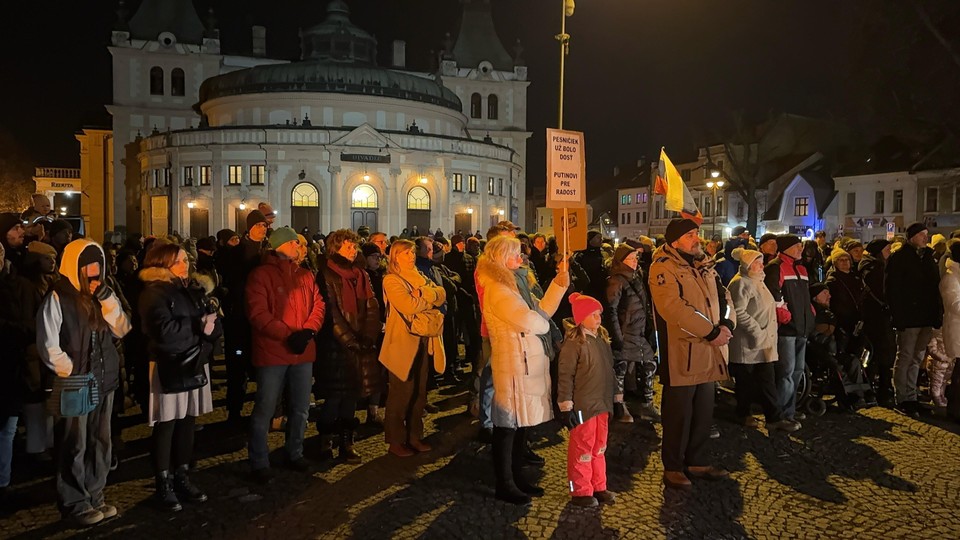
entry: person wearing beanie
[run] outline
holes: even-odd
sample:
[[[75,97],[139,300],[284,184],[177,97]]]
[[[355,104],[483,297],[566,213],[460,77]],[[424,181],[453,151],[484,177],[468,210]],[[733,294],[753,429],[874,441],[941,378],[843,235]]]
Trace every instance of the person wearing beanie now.
[[[891,313],[893,326],[897,333],[898,348],[893,370],[894,387],[898,410],[910,416],[917,417],[922,409],[918,403],[917,378],[920,366],[926,355],[927,346],[933,336],[933,329],[941,327],[943,316],[943,306],[939,289],[939,271],[931,248],[927,247],[928,235],[926,227],[920,223],[913,223],[907,228],[906,239],[902,247],[890,256],[887,263],[885,291]]]
[[[303,442],[309,408],[313,365],[317,358],[317,346],[314,339],[324,322],[325,304],[312,273],[298,266],[296,261],[300,252],[298,234],[291,227],[279,227],[270,237],[271,250],[264,257],[263,263],[251,271],[245,289],[245,299],[251,335],[251,362],[256,368],[257,392],[249,429],[249,458],[255,481],[264,485],[272,480],[268,454],[267,435],[282,392],[286,397],[287,425],[285,448],[287,467],[299,472],[309,471],[309,462],[303,457]],[[285,295],[276,295],[279,290],[287,291]]]
[[[718,256],[718,260],[714,268],[717,272],[724,286],[728,286],[730,282],[739,270],[740,262],[733,257],[732,252],[738,248],[745,248],[748,244],[748,240],[736,235],[735,235],[725,242],[723,250]]]
[[[854,336],[856,325],[862,321],[865,314],[863,308],[864,286],[859,274],[854,272],[855,264],[851,255],[841,248],[835,247],[830,256],[831,269],[825,280],[830,289],[831,297],[830,308],[836,317],[838,327],[844,331],[847,336]]]
[[[603,306],[597,299],[573,292],[569,298],[573,315],[572,325],[569,319],[564,323],[569,327],[559,354],[557,384],[557,402],[560,412],[560,423],[570,430],[567,454],[567,472],[573,504],[580,507],[594,507],[601,503],[614,504],[616,495],[607,489],[605,451],[607,446],[608,424],[615,403],[622,402],[622,389],[618,383],[608,332],[601,326]]]
[[[740,238],[744,240],[748,240],[749,242],[750,237],[750,233],[745,226],[738,226],[733,228],[731,235],[731,238]]]
[[[891,254],[891,242],[884,239],[876,239],[867,244],[858,269],[865,286],[864,307],[864,332],[873,347],[873,354],[867,366],[867,373],[874,383],[878,405],[892,408],[895,404],[893,400],[892,371],[896,350],[895,333],[891,332],[892,321],[885,291],[886,264]]]
[[[757,247],[764,254],[764,265],[777,256],[778,251],[777,235],[772,233],[766,233],[761,236],[757,243]]]
[[[796,389],[805,370],[805,354],[807,341],[815,327],[815,315],[812,309],[809,293],[810,280],[806,268],[799,258],[804,247],[797,236],[788,234],[776,237],[779,255],[765,264],[765,283],[777,304],[776,315],[778,326],[778,360],[775,364],[775,371],[780,402],[784,418],[793,421],[805,419],[805,414],[796,410]]]
[[[623,394],[625,390],[638,393],[641,398],[640,417],[645,420],[655,422],[661,421],[654,402],[654,378],[657,366],[653,350],[646,338],[648,315],[648,295],[642,276],[638,271],[640,250],[627,244],[620,244],[614,254],[606,287],[604,318],[604,323],[610,334],[615,363],[619,394]],[[614,417],[618,422],[631,423],[633,418],[624,401],[620,400],[614,404]]]
[[[247,380],[253,378],[253,369],[251,361],[251,330],[246,311],[245,293],[249,275],[259,266],[267,250],[267,223],[263,213],[258,210],[252,210],[246,217],[247,231],[236,246],[227,250],[218,269],[227,292],[226,299],[222,306],[224,313],[223,325],[224,331],[224,344],[227,372],[227,391],[226,402],[229,422],[233,428],[239,429],[240,418],[246,394]]]
[[[778,341],[776,318],[776,303],[764,282],[763,253],[739,247],[732,251],[731,256],[738,264],[738,272],[728,286],[736,312],[737,322],[730,344],[730,372],[735,381],[736,405],[737,415],[745,427],[757,427],[757,420],[750,414],[751,404],[758,403],[762,406],[767,429],[794,432],[802,426],[797,422],[784,418],[776,383],[775,363],[778,359],[777,349]]]
[[[587,245],[586,249],[579,251],[575,254],[575,261],[586,274],[588,281],[581,292],[596,298],[604,298],[607,276],[607,267],[602,247],[603,243],[602,234],[598,231],[592,230],[587,232]]]
[[[269,203],[264,202],[260,202],[257,209],[263,216],[268,228],[272,227],[276,217],[276,214],[272,207]]]
[[[718,479],[728,477],[728,472],[710,465],[707,449],[714,406],[715,382],[727,378],[727,348],[735,323],[726,307],[731,305],[729,293],[720,290],[718,276],[712,268],[712,261],[703,261],[701,254],[697,222],[687,219],[674,219],[667,226],[665,237],[666,243],[655,251],[648,278],[660,346],[661,363],[660,378],[663,388],[661,408],[663,431],[661,453],[664,469],[663,481],[667,487],[688,489],[693,486],[688,476]]]
[[[26,252],[24,241],[25,237],[25,230],[18,214],[12,213],[0,214],[0,244],[4,248],[5,260],[9,262],[15,273],[19,271],[21,266],[22,260]]]

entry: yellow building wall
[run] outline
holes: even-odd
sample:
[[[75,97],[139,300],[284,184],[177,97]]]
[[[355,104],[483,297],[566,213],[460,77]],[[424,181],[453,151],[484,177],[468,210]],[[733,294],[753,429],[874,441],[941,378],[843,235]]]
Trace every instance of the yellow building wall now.
[[[113,202],[116,195],[113,182],[113,137],[112,130],[86,128],[80,133],[76,134],[76,138],[80,144],[80,175],[83,194],[82,205],[82,213],[85,220],[88,238],[101,242],[105,240],[104,235],[105,231],[113,231],[115,223],[115,216],[113,216]]]

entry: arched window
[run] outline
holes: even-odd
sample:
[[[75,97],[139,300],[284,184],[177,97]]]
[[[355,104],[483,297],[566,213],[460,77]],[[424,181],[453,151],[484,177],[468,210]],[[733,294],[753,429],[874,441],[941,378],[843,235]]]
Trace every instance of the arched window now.
[[[426,189],[419,186],[415,186],[408,192],[407,201],[407,209],[412,210],[430,210],[430,196]]]
[[[351,204],[352,208],[365,208],[374,209],[378,208],[378,199],[376,190],[370,186],[365,184],[360,184],[353,191]]]
[[[319,207],[319,193],[316,187],[312,184],[308,182],[301,182],[295,186],[292,192],[291,206],[296,207]]]
[[[150,71],[150,95],[164,95],[164,76],[163,69],[158,66],[153,66]]]
[[[176,96],[185,96],[185,75],[183,69],[179,68],[174,68],[171,73],[171,95]]]
[[[474,93],[471,97],[470,116],[477,119],[481,118],[482,106],[482,99],[480,93]]]
[[[498,119],[498,98],[495,94],[490,94],[487,99],[487,119]]]

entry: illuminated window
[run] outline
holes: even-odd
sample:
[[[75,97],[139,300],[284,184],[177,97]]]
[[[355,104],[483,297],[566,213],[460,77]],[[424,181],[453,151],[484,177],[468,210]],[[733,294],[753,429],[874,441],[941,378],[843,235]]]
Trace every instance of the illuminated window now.
[[[251,180],[250,181],[251,185],[263,185],[265,181],[265,165],[250,165]]]
[[[416,210],[430,210],[430,196],[426,189],[417,185],[408,192],[407,201],[407,209]]]
[[[458,173],[454,173],[452,177],[452,187],[453,191],[457,191],[458,192],[463,191],[463,183],[462,174]]]
[[[292,192],[291,205],[295,207],[319,207],[319,194],[317,188],[309,182],[301,182],[295,186]]]
[[[360,184],[353,191],[351,204],[353,208],[378,208],[378,197],[375,189],[366,184]]]
[[[199,166],[199,185],[203,186],[210,185],[211,177],[211,166]]]
[[[795,197],[794,216],[799,217],[805,217],[809,215],[809,197]]]
[[[229,165],[229,177],[228,181],[229,185],[240,185],[242,182],[242,174],[243,170],[241,165]]]

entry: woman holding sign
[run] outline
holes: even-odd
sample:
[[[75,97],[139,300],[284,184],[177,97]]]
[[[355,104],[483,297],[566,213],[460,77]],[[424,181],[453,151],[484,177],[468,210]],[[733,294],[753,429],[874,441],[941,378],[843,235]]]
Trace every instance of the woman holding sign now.
[[[477,266],[477,277],[484,290],[483,314],[491,342],[491,362],[494,390],[492,413],[494,427],[493,440],[493,455],[496,479],[496,498],[515,504],[529,504],[531,495],[541,495],[544,490],[523,480],[520,474],[525,443],[525,428],[549,421],[553,416],[550,388],[550,361],[545,351],[549,340],[549,319],[556,310],[569,284],[569,274],[564,262],[541,300],[530,294],[523,279],[517,273],[523,262],[518,239],[499,235],[490,240]]]

